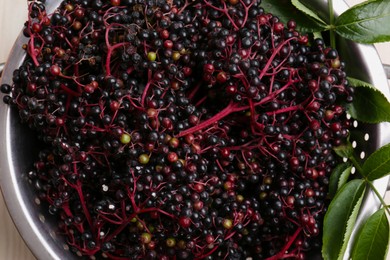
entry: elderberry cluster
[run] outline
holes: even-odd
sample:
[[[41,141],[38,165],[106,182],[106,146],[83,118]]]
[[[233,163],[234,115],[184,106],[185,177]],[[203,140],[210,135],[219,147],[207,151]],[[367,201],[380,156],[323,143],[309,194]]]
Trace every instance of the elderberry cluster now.
[[[260,0],[65,0],[53,14],[47,14],[43,2],[33,1],[29,2],[29,17],[23,33],[30,39],[24,46],[27,56],[22,65],[14,71],[12,85],[1,85],[5,102],[18,109],[21,120],[35,130],[44,144],[29,176],[40,199],[47,202],[49,212],[57,217],[59,231],[76,254],[114,259],[275,259],[303,259],[320,245],[321,223],[327,207],[326,198],[330,173],[339,162],[331,149],[345,142],[350,124],[345,112],[345,104],[353,100],[353,90],[349,85],[337,51],[326,46],[322,39],[311,40],[297,32],[294,20],[284,24],[275,16],[263,11]]]

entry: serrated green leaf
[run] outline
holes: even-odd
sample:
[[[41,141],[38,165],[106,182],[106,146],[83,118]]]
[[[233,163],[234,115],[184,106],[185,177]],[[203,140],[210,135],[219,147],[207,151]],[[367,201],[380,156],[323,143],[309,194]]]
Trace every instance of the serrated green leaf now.
[[[354,150],[351,143],[348,140],[346,143],[333,148],[333,149],[338,156],[345,158],[351,158],[353,155]]]
[[[326,22],[321,19],[313,10],[309,8],[305,5],[299,0],[291,0],[291,2],[296,8],[304,13],[314,19],[319,23],[323,25],[325,27],[327,26]]]
[[[390,173],[390,144],[386,144],[388,145],[383,146],[370,155],[364,163],[362,168],[363,170],[362,175],[366,177],[368,180],[372,181],[380,178]]]
[[[336,166],[332,172],[330,177],[329,184],[329,194],[328,194],[330,198],[333,198],[339,189],[346,183],[351,172],[352,166],[347,161],[346,163],[342,163]]]
[[[388,41],[390,40],[390,18],[390,0],[379,0],[375,1],[367,1],[359,5],[353,6],[336,18],[335,27],[336,32],[345,38],[362,43],[374,43]]]
[[[352,259],[355,260],[384,259],[386,259],[386,256],[389,243],[389,223],[386,214],[385,209],[382,208],[367,219],[366,223],[364,224],[357,237],[353,247],[352,254]]]
[[[363,200],[364,195],[364,191],[361,197],[360,197],[352,211],[351,215],[347,222],[346,229],[344,236],[342,247],[340,251],[337,259],[340,260],[342,260],[344,257],[345,252],[347,248],[349,240],[351,236],[353,229],[355,225],[356,220],[360,210],[361,204]]]
[[[386,97],[378,90],[374,88],[366,86],[355,86],[354,90],[355,90],[353,102],[348,104],[347,105],[347,110],[350,115],[355,119],[367,123],[371,123],[390,122],[390,104]]]
[[[348,179],[351,173],[353,167],[351,166],[349,167],[343,171],[339,179],[338,184],[338,189],[336,190],[340,190],[342,186],[348,182]]]
[[[351,77],[347,77],[347,81],[348,80],[350,85],[356,87],[368,87],[376,89],[375,86],[367,82]]]
[[[365,189],[365,182],[361,179],[355,179],[345,184],[337,193],[335,197],[331,202],[325,215],[323,230],[323,238],[322,255],[325,260],[334,260],[342,258],[344,253],[360,208]]]
[[[266,12],[271,13],[279,18],[282,22],[286,23],[292,19],[296,21],[297,25],[297,30],[303,33],[318,32],[323,31],[326,27],[303,13],[294,6],[293,5],[290,0],[277,0],[279,1],[271,0],[262,0],[262,7]]]

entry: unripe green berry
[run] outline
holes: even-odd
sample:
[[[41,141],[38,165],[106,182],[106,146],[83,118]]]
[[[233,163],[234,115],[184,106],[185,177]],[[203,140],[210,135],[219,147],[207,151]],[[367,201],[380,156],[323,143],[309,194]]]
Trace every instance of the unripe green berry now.
[[[148,163],[150,158],[149,155],[145,154],[141,154],[138,159],[139,163],[143,164],[147,164]]]
[[[144,232],[146,233],[142,233],[141,236],[141,238],[140,239],[143,244],[147,244],[151,242],[151,234]]]
[[[176,244],[176,240],[173,238],[168,238],[166,241],[166,245],[169,247],[174,247]]]
[[[156,52],[148,52],[147,57],[148,60],[151,61],[155,61],[157,57]]]
[[[131,136],[129,134],[125,133],[123,134],[122,134],[120,138],[120,142],[123,144],[127,144],[130,143],[131,139]]]
[[[226,229],[231,229],[233,226],[233,221],[230,219],[224,219],[222,223],[223,227]]]

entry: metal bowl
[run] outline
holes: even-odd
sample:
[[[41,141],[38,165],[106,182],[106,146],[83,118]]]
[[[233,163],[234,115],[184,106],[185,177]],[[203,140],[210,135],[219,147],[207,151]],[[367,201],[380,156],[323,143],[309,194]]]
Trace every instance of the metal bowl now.
[[[46,205],[40,201],[34,192],[34,184],[29,183],[27,176],[29,169],[36,158],[39,144],[34,135],[26,126],[21,125],[17,111],[0,102],[0,120],[1,124],[0,145],[0,184],[9,211],[21,235],[33,253],[39,259],[78,259],[77,254],[72,253],[63,238],[56,235],[56,223],[52,216],[48,213]],[[337,44],[340,55],[347,64],[348,75],[371,83],[383,92],[386,96],[390,96],[386,75],[378,54],[373,46],[357,44],[340,38]],[[381,146],[390,142],[390,136],[386,132],[390,125],[385,123],[376,125],[369,125],[359,124],[353,131],[353,141],[357,143],[356,152],[362,156],[367,155]],[[22,34],[16,40],[16,41],[3,72],[2,83],[12,84],[12,71],[20,66],[25,56],[22,45],[28,41]],[[365,198],[353,235],[361,223],[370,215],[378,209],[380,202],[371,191]],[[327,0],[305,0],[306,4],[321,12],[321,16],[326,20],[327,14]],[[380,194],[384,195],[386,191],[389,177],[384,177],[374,183]],[[342,12],[348,8],[347,4],[342,1],[334,1],[334,7],[336,14]],[[60,1],[48,1],[47,6],[48,13],[53,11]],[[313,252],[314,256],[310,259],[321,259],[320,252]],[[348,252],[344,259],[349,258]],[[349,245],[347,252],[351,250]]]

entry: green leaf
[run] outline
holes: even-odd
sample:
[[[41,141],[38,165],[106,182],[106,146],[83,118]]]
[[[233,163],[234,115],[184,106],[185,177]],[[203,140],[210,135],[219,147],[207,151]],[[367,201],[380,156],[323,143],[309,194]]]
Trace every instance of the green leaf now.
[[[378,90],[374,88],[370,87],[366,86],[355,86],[354,98],[352,103],[347,104],[347,111],[353,118],[362,122],[371,123],[390,122],[390,104],[386,97]]]
[[[347,143],[343,144],[333,148],[333,149],[338,156],[346,158],[351,158],[353,155],[354,150],[351,143],[348,140]]]
[[[350,175],[352,167],[347,161],[346,163],[342,163],[336,166],[332,172],[330,177],[329,184],[329,194],[328,194],[330,198],[333,198],[338,190],[347,182],[348,178]]]
[[[283,23],[287,23],[290,20],[295,20],[297,24],[297,30],[303,33],[317,32],[325,30],[325,26],[316,21],[310,17],[304,14],[300,11],[292,4],[290,0],[277,0],[279,1],[271,0],[262,0],[262,7],[266,12],[271,13],[279,18]]]
[[[348,179],[351,173],[353,167],[351,166],[350,166],[341,173],[338,183],[337,191],[341,189],[342,186],[348,182]]]
[[[390,0],[378,0],[374,1],[367,1],[359,5],[352,7],[340,15],[335,22],[335,28],[336,32],[345,38],[362,43],[374,43],[388,41],[390,40]]]
[[[380,178],[390,173],[390,144],[386,144],[388,145],[383,146],[370,155],[364,163],[362,168],[363,170],[362,174],[369,180],[372,181]]]
[[[360,179],[355,179],[344,185],[337,193],[335,197],[330,204],[327,213],[325,214],[323,230],[323,238],[322,255],[325,260],[331,260],[342,259],[344,254],[354,225],[360,208],[366,186],[364,180]]]
[[[326,22],[325,22],[311,9],[306,6],[298,0],[291,0],[291,2],[296,8],[304,13],[314,19],[323,26],[325,27],[327,26]]]
[[[321,32],[314,32],[312,33],[314,38],[314,39],[321,38],[322,38],[322,36]]]
[[[347,77],[347,81],[348,80],[350,85],[356,87],[368,87],[376,89],[375,86],[367,82],[351,77]]]
[[[352,259],[355,260],[382,259],[386,259],[386,256],[389,243],[389,224],[384,207],[371,216],[366,222],[363,226],[358,235],[354,244],[352,255]]]

